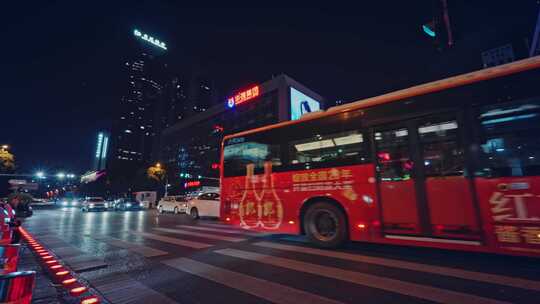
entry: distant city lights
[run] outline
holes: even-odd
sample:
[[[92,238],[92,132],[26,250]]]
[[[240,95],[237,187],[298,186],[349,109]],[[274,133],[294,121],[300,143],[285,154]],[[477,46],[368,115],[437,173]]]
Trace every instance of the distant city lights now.
[[[165,50],[167,50],[166,44],[163,42],[138,30],[136,28],[133,32],[134,36],[135,36],[143,40],[147,41],[156,46]]]

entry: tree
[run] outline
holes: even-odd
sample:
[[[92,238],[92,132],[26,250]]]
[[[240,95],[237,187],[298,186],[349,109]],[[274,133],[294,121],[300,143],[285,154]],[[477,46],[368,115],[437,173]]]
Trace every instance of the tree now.
[[[166,173],[165,169],[163,168],[162,167],[160,163],[155,164],[157,165],[151,166],[147,169],[147,174],[148,178],[155,180],[159,182],[163,181],[164,178]]]
[[[15,162],[14,155],[10,153],[7,149],[1,148],[0,151],[0,172],[13,172],[15,169]]]
[[[147,175],[149,179],[156,181],[159,186],[158,187],[158,194],[162,195],[160,190],[161,186],[165,186],[165,190],[162,194],[167,195],[167,186],[168,182],[166,174],[166,170],[162,167],[160,163],[159,162],[155,164],[157,165],[152,166],[147,169]]]

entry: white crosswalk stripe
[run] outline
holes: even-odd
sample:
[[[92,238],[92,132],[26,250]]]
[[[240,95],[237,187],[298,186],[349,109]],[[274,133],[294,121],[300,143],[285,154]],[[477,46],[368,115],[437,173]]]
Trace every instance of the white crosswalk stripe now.
[[[231,225],[214,223],[202,222],[197,225],[199,226],[204,226],[218,228],[225,229],[233,231],[249,232],[253,232],[256,233],[256,231],[249,230],[241,228],[240,227]]]
[[[300,303],[321,304],[339,304],[340,302],[300,290],[262,279],[250,276],[186,258],[178,258],[162,262],[165,264],[176,269],[204,278],[258,297],[277,304],[296,304]]]
[[[235,242],[241,242],[246,240],[245,238],[241,238],[226,236],[220,236],[222,235],[204,233],[192,231],[179,229],[161,228],[154,228],[154,230],[173,234],[192,236],[205,238],[208,239],[220,240],[224,241]]]
[[[264,234],[263,233],[251,232],[247,231],[229,230],[225,228],[220,228],[202,227],[198,226],[182,225],[178,225],[176,226],[185,229],[197,230],[204,231],[217,232],[225,234],[241,235],[250,236],[264,236]]]
[[[131,232],[132,234],[146,238],[176,245],[198,249],[202,249],[211,247],[214,245],[205,243],[186,240],[155,234],[143,232]]]
[[[252,244],[262,247],[309,254],[335,258],[390,267],[430,273],[458,278],[483,282],[510,286],[514,287],[540,291],[540,282],[536,281],[493,274],[470,271],[448,267],[436,266],[419,263],[403,261],[392,259],[375,257],[363,255],[347,253],[329,250],[324,250],[306,247],[297,246],[266,242],[259,242]]]
[[[168,252],[157,249],[142,245],[136,244],[122,240],[110,237],[91,237],[99,241],[101,241],[113,246],[125,249],[139,254],[145,257],[151,257],[167,255]]]
[[[510,302],[501,301],[444,289],[388,278],[332,267],[325,266],[258,253],[233,249],[224,249],[213,251],[216,253],[241,259],[253,261],[283,268],[352,283],[396,293],[446,304],[453,304],[457,303],[464,304],[507,304]]]

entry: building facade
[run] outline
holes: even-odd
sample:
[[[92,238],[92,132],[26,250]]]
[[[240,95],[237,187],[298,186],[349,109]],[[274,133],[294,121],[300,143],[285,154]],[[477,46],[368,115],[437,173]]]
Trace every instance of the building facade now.
[[[122,172],[133,175],[136,170],[151,162],[154,143],[154,139],[160,130],[160,113],[163,109],[163,94],[165,85],[169,77],[169,73],[166,62],[166,44],[135,29],[130,40],[131,53],[124,63],[124,75],[123,94],[116,112],[116,117],[113,123],[111,138],[112,142],[108,170],[115,172]]]
[[[224,135],[292,119],[298,119],[303,114],[325,108],[323,97],[286,75],[280,75],[266,82],[246,88],[197,114],[187,118],[164,130],[161,137],[160,159],[165,165],[167,169],[169,182],[171,186],[170,193],[180,193],[208,186],[218,186],[219,172],[220,146]]]
[[[114,192],[121,192],[142,190],[146,187],[145,176],[146,169],[159,158],[162,131],[178,122],[205,111],[217,101],[213,84],[205,74],[201,72],[193,62],[183,57],[173,59],[167,44],[139,30],[134,30],[129,40],[129,51],[127,57],[123,64],[124,74],[122,82],[123,93],[115,110],[111,133],[109,141],[109,153],[107,165],[107,174]]]

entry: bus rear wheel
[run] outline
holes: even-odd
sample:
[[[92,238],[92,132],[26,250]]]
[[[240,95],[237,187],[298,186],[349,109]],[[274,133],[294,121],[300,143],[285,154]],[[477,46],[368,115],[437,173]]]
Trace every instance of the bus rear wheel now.
[[[319,247],[326,248],[333,248],[338,247],[346,241],[348,237],[347,223],[345,215],[339,208],[332,204],[327,202],[318,202],[309,207],[304,217],[304,230],[309,240]]]

